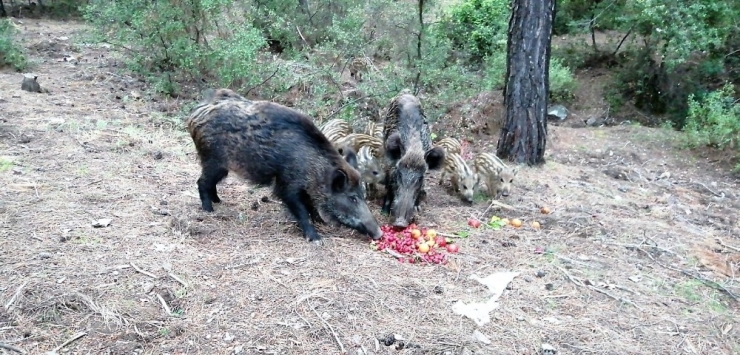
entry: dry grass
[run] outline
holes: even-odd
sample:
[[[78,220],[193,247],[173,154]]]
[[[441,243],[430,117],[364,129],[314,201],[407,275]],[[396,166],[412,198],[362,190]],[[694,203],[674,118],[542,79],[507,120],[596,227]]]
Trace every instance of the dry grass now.
[[[351,354],[461,354],[536,354],[546,342],[564,354],[728,354],[740,352],[737,294],[739,232],[737,182],[712,165],[674,148],[675,134],[637,127],[582,129],[551,127],[548,162],[543,168],[523,168],[513,196],[504,201],[517,211],[492,208],[485,215],[524,219],[523,228],[483,229],[459,240],[461,250],[447,267],[401,264],[387,254],[370,250],[367,240],[342,228],[320,227],[328,242],[317,249],[300,238],[298,229],[277,202],[261,200],[270,193],[228,177],[219,188],[223,201],[212,215],[200,212],[195,182],[200,171],[190,142],[179,121],[157,113],[159,103],[134,99],[131,91],[146,92],[137,82],[121,74],[112,75],[113,54],[100,47],[83,47],[79,66],[55,61],[69,54],[64,41],[58,40],[54,51],[37,51],[43,62],[35,72],[52,95],[29,94],[20,90],[20,75],[4,72],[0,77],[0,146],[2,151],[0,209],[0,342],[38,354],[57,348],[84,331],[85,335],[61,348],[71,353],[122,354],[194,354],[338,354],[341,347]],[[467,208],[436,185],[438,173],[430,175],[431,195],[420,222],[450,234],[465,229],[467,217],[481,215],[489,205],[483,201]],[[488,291],[469,275],[485,276],[496,271],[521,271],[500,299],[491,322],[482,327],[451,312],[454,302],[483,301]],[[82,30],[79,24],[26,20],[27,47],[42,48],[38,43]],[[381,344],[392,333],[402,336],[406,347],[399,351]],[[473,339],[474,329],[488,336],[490,345]],[[108,227],[93,227],[95,220],[112,219]],[[544,204],[554,211],[548,216],[538,213]],[[534,219],[543,223],[540,231],[528,226]]]

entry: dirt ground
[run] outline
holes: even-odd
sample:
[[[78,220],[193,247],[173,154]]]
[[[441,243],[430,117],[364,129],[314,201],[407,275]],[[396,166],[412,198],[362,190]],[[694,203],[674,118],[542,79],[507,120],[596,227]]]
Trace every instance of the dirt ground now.
[[[450,234],[469,229],[466,218],[473,216],[486,220],[493,215],[524,220],[524,226],[473,230],[468,237],[459,239],[460,250],[446,266],[399,263],[391,255],[370,249],[369,240],[343,228],[319,227],[327,241],[322,248],[309,245],[278,202],[261,200],[270,193],[230,177],[218,187],[223,201],[211,215],[201,211],[195,182],[200,172],[194,149],[180,118],[165,114],[190,102],[148,98],[144,84],[126,75],[120,60],[105,46],[74,44],[85,28],[76,23],[26,19],[20,27],[32,59],[40,63],[32,71],[50,94],[20,91],[21,75],[5,69],[0,77],[0,342],[38,355],[50,350],[71,354],[339,354],[342,348],[350,354],[541,354],[545,343],[561,354],[740,354],[740,328],[738,311],[740,248],[738,179],[713,158],[677,149],[678,134],[632,125],[592,128],[549,126],[547,164],[540,168],[521,168],[512,196],[501,200],[515,209],[489,208],[485,199],[467,207],[437,185],[438,173],[429,174],[430,199],[420,218],[422,224]],[[507,271],[519,272],[501,296],[488,324],[481,326],[452,311],[453,304],[485,301],[488,289],[470,277]],[[579,101],[574,117],[602,110]],[[398,334],[405,347],[383,345],[388,334]],[[495,143],[495,136],[472,143],[475,150]],[[539,212],[543,205],[553,210],[548,216]],[[532,220],[542,223],[540,231],[531,227]],[[587,72],[579,81],[593,82]]]

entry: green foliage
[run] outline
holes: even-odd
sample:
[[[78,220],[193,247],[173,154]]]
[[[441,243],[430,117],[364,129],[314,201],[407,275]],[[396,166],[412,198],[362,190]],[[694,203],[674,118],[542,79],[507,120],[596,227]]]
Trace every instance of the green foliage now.
[[[443,20],[447,24],[446,32],[456,48],[465,50],[470,52],[474,59],[482,59],[498,51],[506,51],[506,43],[509,18],[511,14],[510,1],[506,0],[466,0],[459,4],[453,5],[448,13],[443,16]]]
[[[727,83],[719,90],[709,93],[705,97],[696,99],[695,95],[690,95],[688,116],[686,125],[684,129],[688,137],[688,143],[691,147],[704,146],[709,146],[720,149],[728,148],[737,150],[740,158],[740,145],[738,141],[740,137],[740,103],[734,99],[734,89],[732,84]],[[736,169],[740,169],[739,163]]]
[[[549,77],[549,93],[550,97],[553,102],[568,102],[574,98],[574,90],[576,89],[577,85],[571,69],[564,65],[562,60],[558,58],[550,58]]]
[[[486,57],[485,60],[486,74],[485,83],[488,90],[499,90],[505,88],[507,64],[507,55],[505,51],[497,51]]]
[[[733,11],[734,1],[700,0],[689,2],[678,2],[671,0],[628,0],[625,5],[624,14],[618,18],[624,25],[634,26],[636,33],[646,38],[648,44],[656,48],[669,69],[683,62],[695,51],[712,51],[718,49],[729,34],[738,14],[737,9]]]
[[[10,19],[0,19],[0,67],[7,65],[11,66],[17,71],[22,71],[27,68],[28,62],[23,49],[20,45],[16,43],[16,36],[17,32]]]
[[[108,2],[101,0],[93,0],[85,9],[85,18],[93,24],[98,35],[105,40],[121,48],[125,48],[130,68],[150,78],[158,91],[171,94],[177,90],[176,82],[184,78],[199,79],[216,78],[220,86],[241,87],[257,84],[261,79],[255,72],[257,68],[257,51],[266,44],[260,32],[247,22],[238,20],[231,12],[238,12],[237,2],[230,0],[195,0],[191,2],[174,4],[170,1],[162,0],[149,1],[139,0]],[[219,26],[225,23],[229,26]]]
[[[553,57],[550,59],[549,78],[549,93],[550,99],[554,102],[568,102],[574,98],[574,91],[578,86],[571,68],[563,64],[563,59]],[[486,89],[491,90],[500,90],[504,88],[507,62],[506,53],[494,53],[485,59],[486,71],[486,76],[484,82]]]

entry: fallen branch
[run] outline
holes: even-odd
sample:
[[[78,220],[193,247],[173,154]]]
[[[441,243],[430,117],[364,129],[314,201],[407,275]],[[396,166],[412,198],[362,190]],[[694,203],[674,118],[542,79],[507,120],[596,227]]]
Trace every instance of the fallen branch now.
[[[724,247],[732,250],[738,252],[740,252],[740,248],[735,247],[728,245],[723,242],[721,238],[717,237],[715,239],[718,243],[719,244]]]
[[[168,273],[169,276],[181,284],[185,287],[187,287],[187,284],[181,279],[173,273]]]
[[[153,274],[143,270],[137,266],[132,262],[130,264],[136,271],[152,278],[156,279],[158,278],[157,276]]]
[[[54,353],[58,352],[61,349],[75,341],[84,336],[88,333],[84,332],[82,332],[75,335],[71,338],[60,345],[53,350]]]
[[[27,354],[27,351],[23,349],[6,344],[0,342],[0,349],[5,349],[10,351],[14,351],[23,354]]]
[[[28,283],[28,281],[25,281],[22,285],[18,287],[18,288],[14,294],[5,306],[5,310],[7,311],[10,310],[10,309],[12,305],[15,301],[22,291],[22,290]]]
[[[346,351],[343,345],[338,336],[331,325],[324,319],[318,313],[315,308],[311,305],[310,306],[310,307],[316,315],[328,328],[340,348],[341,354],[346,354]]]
[[[572,282],[578,286],[584,287],[592,290],[596,292],[600,293],[617,301],[629,304],[641,311],[644,311],[633,302],[627,299],[617,296],[611,294],[592,285],[587,285],[582,282],[578,279],[573,276],[565,270],[558,266],[554,266],[557,268]]]
[[[172,313],[171,309],[168,305],[164,299],[161,295],[157,293],[156,295],[160,302],[163,308],[169,317]]]
[[[648,252],[641,248],[636,248],[646,254],[651,260],[662,267],[673,271],[678,272],[691,277],[701,282],[707,286],[724,293],[729,296],[735,301],[740,301],[740,297],[718,283],[705,278],[687,271],[669,266],[662,263],[658,261]]]

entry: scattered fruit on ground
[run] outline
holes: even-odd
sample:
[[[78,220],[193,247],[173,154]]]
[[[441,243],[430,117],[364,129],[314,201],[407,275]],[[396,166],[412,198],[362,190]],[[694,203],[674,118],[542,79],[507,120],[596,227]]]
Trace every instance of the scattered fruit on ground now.
[[[501,223],[502,221],[503,225],[507,225],[510,224],[510,220],[507,218],[503,218],[502,220],[501,218]]]
[[[435,238],[435,243],[440,247],[445,247],[447,243],[446,238],[442,237],[439,237]]]
[[[544,214],[549,214],[551,212],[549,208],[550,207],[543,206],[540,210],[541,213]]]
[[[512,219],[510,223],[511,223],[511,225],[518,228],[519,227],[521,227],[522,223],[523,222],[519,219],[515,218],[516,219]]]
[[[476,219],[472,218],[469,218],[468,221],[468,225],[474,228],[479,228],[481,223],[481,222]]]
[[[418,229],[411,229],[410,232],[412,237],[416,239],[418,239],[421,235],[421,231]]]
[[[446,247],[447,251],[451,253],[457,253],[459,250],[459,248],[457,244],[448,244]]]
[[[531,223],[532,227],[536,229],[540,229],[540,223],[536,221],[535,221]]]
[[[446,254],[441,251],[445,246],[450,247],[452,241],[447,238],[442,237],[433,229],[419,228],[414,223],[403,229],[387,225],[381,227],[383,234],[380,240],[371,242],[371,247],[375,250],[383,250],[388,249],[392,255],[398,257],[398,262],[419,263],[424,262],[438,264],[447,264]],[[459,248],[456,244],[454,248],[456,253]]]

